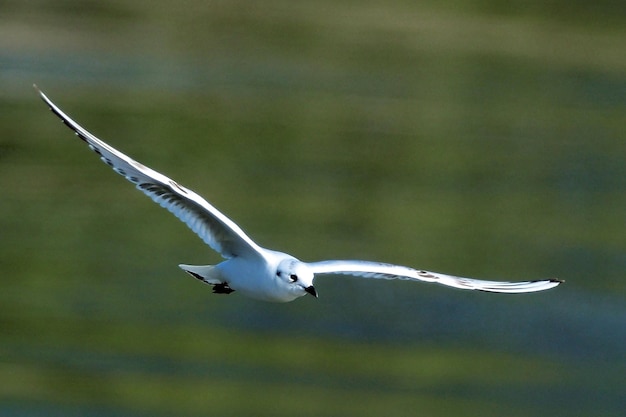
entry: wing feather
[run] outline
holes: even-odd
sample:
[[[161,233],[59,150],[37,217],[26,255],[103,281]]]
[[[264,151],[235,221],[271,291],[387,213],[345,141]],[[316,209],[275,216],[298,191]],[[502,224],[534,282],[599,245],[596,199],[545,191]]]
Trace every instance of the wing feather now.
[[[511,282],[480,280],[449,275],[390,264],[365,261],[334,260],[309,263],[307,264],[314,274],[335,274],[352,275],[365,278],[384,279],[394,279],[431,282],[462,289],[477,290],[489,292],[510,293],[520,293],[542,291],[558,286],[562,281],[555,279],[551,279]]]
[[[90,149],[100,156],[100,158],[116,172],[124,177],[154,201],[169,211],[182,221],[207,244],[222,255],[227,258],[243,255],[254,255],[260,252],[260,247],[255,243],[231,220],[200,196],[169,178],[141,164],[97,138],[75,122],[61,110],[41,91],[35,86],[40,96],[51,110],[55,114],[81,139],[86,142]]]

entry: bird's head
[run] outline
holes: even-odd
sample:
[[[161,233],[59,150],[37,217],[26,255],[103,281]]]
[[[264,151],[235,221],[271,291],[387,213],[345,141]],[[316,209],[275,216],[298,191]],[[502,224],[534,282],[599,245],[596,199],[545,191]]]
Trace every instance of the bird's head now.
[[[291,290],[301,296],[307,293],[317,298],[317,293],[313,285],[314,274],[306,264],[295,259],[285,259],[279,263],[276,274],[279,280]]]

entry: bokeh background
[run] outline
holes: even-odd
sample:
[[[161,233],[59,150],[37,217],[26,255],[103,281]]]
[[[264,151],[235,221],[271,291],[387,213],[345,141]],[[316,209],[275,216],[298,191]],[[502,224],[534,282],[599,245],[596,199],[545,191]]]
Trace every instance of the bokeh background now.
[[[1,416],[554,416],[622,416],[626,407],[626,141],[626,7],[623,1],[349,1],[54,0],[3,0],[0,4],[0,411]],[[218,296],[177,268],[178,263],[216,263],[220,258],[176,220],[104,165],[49,112],[31,87],[36,82],[58,105],[89,130],[135,158],[199,192],[238,223],[261,245],[290,252],[304,260],[362,258],[487,279],[563,278],[567,284],[545,293],[514,296],[466,292],[433,285],[327,276],[315,281],[321,298],[306,297],[284,305],[261,303],[238,295]]]

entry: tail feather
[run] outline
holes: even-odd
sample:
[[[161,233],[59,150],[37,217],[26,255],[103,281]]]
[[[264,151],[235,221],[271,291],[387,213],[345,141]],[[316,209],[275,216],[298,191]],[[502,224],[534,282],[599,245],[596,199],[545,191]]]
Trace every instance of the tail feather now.
[[[197,279],[208,284],[213,285],[223,284],[224,283],[219,277],[214,265],[192,265],[180,264],[179,267],[192,276]]]

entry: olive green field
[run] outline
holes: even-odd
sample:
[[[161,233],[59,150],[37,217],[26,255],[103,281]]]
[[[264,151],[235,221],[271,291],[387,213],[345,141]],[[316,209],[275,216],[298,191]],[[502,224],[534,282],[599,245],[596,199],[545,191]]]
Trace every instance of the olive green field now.
[[[619,417],[626,407],[626,3],[614,1],[572,2],[310,0],[300,1],[0,0],[0,415],[9,417],[386,416]],[[216,264],[221,258],[181,223],[101,162],[39,99],[33,83],[80,125],[128,155],[200,194],[240,226],[261,246],[287,252],[305,261],[332,259],[367,259],[451,274],[492,280],[563,279],[565,283],[546,292],[512,295],[464,291],[433,284],[324,275],[315,280],[319,299],[308,296],[285,304],[263,303],[235,294],[219,295],[178,268],[179,263]]]

